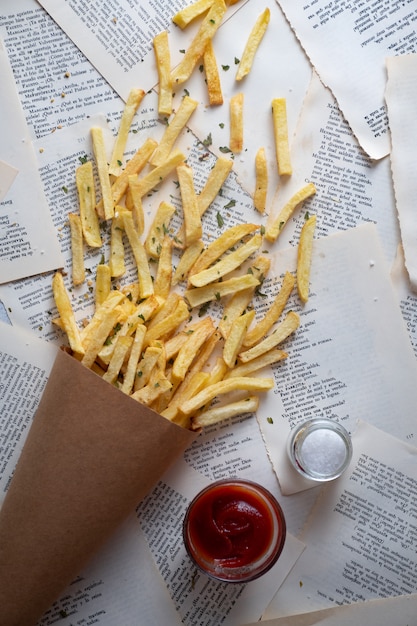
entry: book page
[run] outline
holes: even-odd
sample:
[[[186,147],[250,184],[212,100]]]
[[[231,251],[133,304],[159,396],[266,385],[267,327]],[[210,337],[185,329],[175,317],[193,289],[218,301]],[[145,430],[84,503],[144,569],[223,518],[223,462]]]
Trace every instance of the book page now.
[[[8,119],[3,129],[0,147],[0,157],[2,165],[0,171],[0,243],[0,282],[3,283],[54,269],[62,265],[62,259],[39,176],[36,159],[4,46],[0,40],[0,71],[2,78],[2,97],[0,103],[0,114],[2,119]]]
[[[389,57],[386,61],[388,78],[385,95],[390,125],[392,147],[390,155],[393,178],[393,182],[401,231],[401,238],[411,289],[417,293],[417,252],[415,248],[415,243],[417,236],[417,229],[415,217],[415,204],[414,200],[417,194],[415,149],[417,134],[415,126],[414,104],[417,96],[417,81],[416,77],[417,63],[417,54],[409,54],[396,57]]]
[[[385,81],[385,57],[416,51],[415,21],[417,17],[417,8],[412,0],[385,2],[364,2],[360,4],[346,0],[330,3],[325,0],[310,0],[301,4],[288,0],[277,0],[287,17],[303,47],[324,84],[332,90],[342,111],[359,143],[372,159],[379,159],[388,154],[390,147],[386,109],[384,99]]]
[[[302,320],[298,333],[282,346],[291,356],[274,367],[277,388],[275,396],[269,394],[263,398],[258,415],[262,415],[260,424],[284,494],[311,487],[314,483],[305,481],[289,464],[286,452],[286,443],[290,430],[306,418],[329,417],[341,423],[349,431],[353,430],[357,419],[363,419],[401,439],[413,443],[417,435],[415,424],[417,365],[415,357],[390,279],[389,272],[373,225],[367,224],[344,232],[314,241],[311,274],[311,290],[308,302],[302,309],[293,301],[293,308],[299,311]],[[288,254],[282,252],[275,262],[274,269],[276,274],[293,269],[297,256],[289,249]],[[401,419],[392,418],[401,414]]]
[[[364,422],[357,425],[353,438],[353,456],[351,465],[345,475],[327,486],[318,500],[302,536],[307,546],[294,568],[264,615],[265,619],[316,610],[343,604],[349,604],[383,596],[399,596],[415,593],[416,577],[415,526],[417,487],[416,448]]]
[[[88,6],[81,0],[66,0],[62,3],[46,0],[39,0],[42,5],[119,95],[126,100],[132,85],[137,84],[139,75],[144,83],[139,86],[147,91],[158,82],[153,51],[153,38],[161,31],[168,30],[170,38],[170,50],[173,66],[178,64],[182,55],[181,50],[187,47],[196,32],[195,24],[188,27],[184,33],[172,23],[172,16],[188,4],[185,0],[176,0],[166,5],[162,0],[115,0],[110,4],[104,5],[97,1],[88,2]],[[239,4],[228,9],[225,20],[240,8]]]

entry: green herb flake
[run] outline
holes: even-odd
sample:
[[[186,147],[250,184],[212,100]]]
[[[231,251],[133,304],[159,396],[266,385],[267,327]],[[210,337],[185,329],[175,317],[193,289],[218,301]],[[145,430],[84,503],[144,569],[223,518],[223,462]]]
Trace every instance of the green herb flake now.
[[[236,201],[232,199],[232,200],[229,201],[224,207],[225,209],[229,209],[235,206],[236,205]]]
[[[219,211],[218,211],[216,215],[217,223],[219,228],[222,228],[224,225],[224,220],[222,216]]]
[[[219,147],[220,152],[224,153],[227,154],[225,153],[230,153],[232,152],[230,148],[226,146],[223,146]]]
[[[224,71],[228,71],[230,68],[230,66],[228,65],[223,65],[221,66]]]
[[[240,58],[239,60],[236,56],[234,59],[235,66],[236,64],[237,66],[240,62]]]
[[[122,161],[119,159],[118,158],[117,163],[119,166],[120,168],[122,165]]]
[[[273,424],[273,418],[271,417],[267,417],[267,421],[269,424]]]
[[[265,233],[265,226],[263,225],[261,225],[260,232],[260,233],[263,237]]]
[[[64,193],[68,193],[68,188],[66,186],[62,186],[62,190]]]
[[[310,215],[308,211],[306,211],[304,217],[305,221],[307,221],[310,217]]]
[[[85,156],[81,156],[80,155],[79,160],[81,164],[85,164],[88,160],[88,159],[87,155],[83,155]]]
[[[222,130],[223,129],[225,125],[222,121],[220,124],[219,122],[219,126]]]
[[[212,145],[212,136],[210,132],[205,139],[202,142],[202,144],[206,147],[208,147]]]

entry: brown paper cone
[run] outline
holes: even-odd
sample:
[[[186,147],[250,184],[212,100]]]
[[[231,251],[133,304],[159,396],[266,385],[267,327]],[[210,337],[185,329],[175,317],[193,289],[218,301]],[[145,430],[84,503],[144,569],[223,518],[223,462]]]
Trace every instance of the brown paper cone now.
[[[128,397],[60,350],[57,357],[0,513],[0,625],[5,626],[33,626],[119,525],[153,487],[165,471],[193,440],[196,434],[179,427]]]

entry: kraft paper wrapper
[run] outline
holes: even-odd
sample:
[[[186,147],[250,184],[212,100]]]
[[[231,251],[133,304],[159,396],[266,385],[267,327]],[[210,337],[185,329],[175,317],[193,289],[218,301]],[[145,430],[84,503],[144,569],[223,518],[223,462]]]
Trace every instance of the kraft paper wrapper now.
[[[32,626],[59,596],[120,524],[150,491],[173,461],[178,458],[195,437],[195,433],[177,426],[124,394],[62,351],[58,354],[0,513],[0,626]]]

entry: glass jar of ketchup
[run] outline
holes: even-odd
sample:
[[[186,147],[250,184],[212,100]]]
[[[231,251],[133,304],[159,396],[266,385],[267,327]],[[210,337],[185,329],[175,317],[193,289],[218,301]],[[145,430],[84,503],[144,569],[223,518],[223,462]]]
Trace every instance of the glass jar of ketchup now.
[[[255,579],[267,572],[276,562],[283,549],[286,536],[286,523],[281,507],[270,492],[257,483],[240,479],[225,479],[213,483],[198,493],[188,507],[183,524],[183,534],[186,550],[196,565],[208,575],[221,581],[241,583]]]

